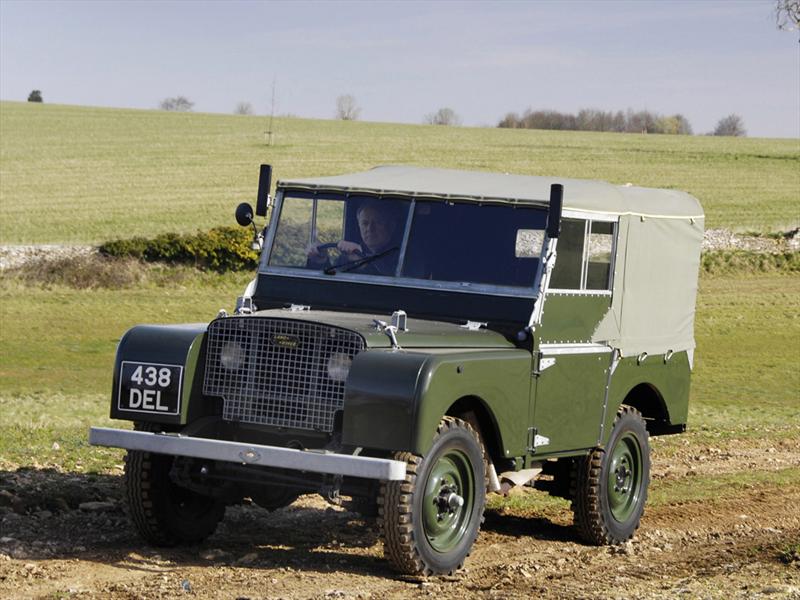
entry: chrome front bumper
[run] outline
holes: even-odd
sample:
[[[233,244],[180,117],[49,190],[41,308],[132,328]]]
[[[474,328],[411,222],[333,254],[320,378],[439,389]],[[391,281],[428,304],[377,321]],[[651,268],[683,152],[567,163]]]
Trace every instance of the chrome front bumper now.
[[[93,445],[128,449],[163,454],[215,460],[252,465],[383,480],[404,480],[406,473],[406,463],[394,460],[341,454],[325,451],[302,450],[279,447],[183,436],[176,434],[156,433],[94,427],[89,432],[89,443]]]

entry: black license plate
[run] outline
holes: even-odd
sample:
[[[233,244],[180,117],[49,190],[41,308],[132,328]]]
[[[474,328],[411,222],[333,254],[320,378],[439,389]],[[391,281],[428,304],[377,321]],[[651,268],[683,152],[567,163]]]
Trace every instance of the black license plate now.
[[[119,410],[168,415],[177,415],[180,411],[180,404],[183,366],[176,365],[122,361],[120,377],[118,404]]]

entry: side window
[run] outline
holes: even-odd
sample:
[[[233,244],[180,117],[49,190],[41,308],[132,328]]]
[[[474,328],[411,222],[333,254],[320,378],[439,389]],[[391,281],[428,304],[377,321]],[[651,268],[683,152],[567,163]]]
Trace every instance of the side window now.
[[[556,265],[551,278],[550,289],[583,290],[610,290],[614,247],[615,224],[611,222],[589,221],[574,219],[563,219],[561,235],[558,240]]]
[[[558,239],[556,264],[550,280],[550,288],[559,289],[580,289],[581,285],[584,241],[585,237],[586,221],[573,219],[563,219],[560,237]]]
[[[587,257],[586,289],[593,290],[610,290],[610,280],[613,246],[613,238],[614,224],[607,222],[591,222],[590,232],[588,240]]]

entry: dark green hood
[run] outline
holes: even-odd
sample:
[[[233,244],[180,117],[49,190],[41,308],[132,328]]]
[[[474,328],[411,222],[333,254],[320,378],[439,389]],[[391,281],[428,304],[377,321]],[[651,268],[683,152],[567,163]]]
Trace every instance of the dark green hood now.
[[[477,348],[514,348],[514,344],[498,333],[484,328],[471,330],[459,325],[443,322],[408,318],[406,331],[396,333],[398,344],[403,348],[456,348],[460,349]],[[291,311],[287,309],[274,309],[256,312],[254,317],[267,317],[316,322],[340,327],[356,331],[365,338],[368,347],[375,348],[391,347],[391,341],[388,335],[376,327],[375,321],[379,320],[391,324],[391,315],[381,314],[350,313],[327,311]]]

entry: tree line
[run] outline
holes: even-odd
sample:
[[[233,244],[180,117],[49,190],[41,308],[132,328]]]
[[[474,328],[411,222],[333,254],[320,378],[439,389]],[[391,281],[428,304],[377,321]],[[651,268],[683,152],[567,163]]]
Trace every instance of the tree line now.
[[[632,133],[692,135],[693,129],[688,119],[683,114],[665,115],[646,110],[608,111],[593,109],[580,109],[577,114],[565,113],[553,110],[535,110],[528,109],[521,115],[510,111],[498,124],[499,128],[507,128]],[[739,115],[731,114],[719,120],[715,128],[709,135],[724,136],[746,136],[746,131],[743,120]]]
[[[666,116],[646,110],[634,111],[630,109],[626,111],[606,111],[594,109],[580,109],[577,114],[565,113],[554,110],[533,110],[529,109],[520,115],[513,112],[508,113],[497,125],[501,128],[541,129],[553,130],[640,133],[661,133],[691,135],[693,131],[688,119],[681,114]]]

